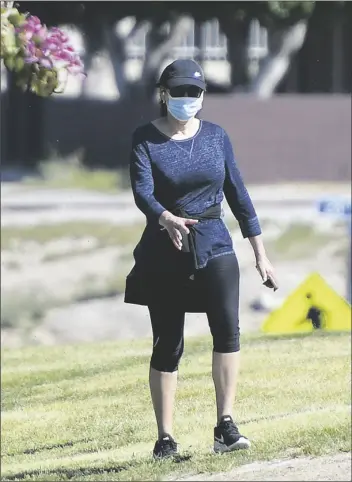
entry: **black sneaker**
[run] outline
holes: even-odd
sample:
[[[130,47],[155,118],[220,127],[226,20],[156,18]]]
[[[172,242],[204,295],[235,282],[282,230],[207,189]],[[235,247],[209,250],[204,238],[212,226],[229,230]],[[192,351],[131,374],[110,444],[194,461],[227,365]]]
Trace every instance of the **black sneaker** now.
[[[177,444],[173,438],[168,434],[164,434],[155,444],[153,452],[153,457],[156,459],[163,459],[172,457],[176,455],[177,455]]]
[[[240,434],[238,429],[231,416],[223,416],[220,421],[219,425],[214,428],[214,451],[222,453],[240,449],[248,449],[251,445],[249,440],[247,438]]]

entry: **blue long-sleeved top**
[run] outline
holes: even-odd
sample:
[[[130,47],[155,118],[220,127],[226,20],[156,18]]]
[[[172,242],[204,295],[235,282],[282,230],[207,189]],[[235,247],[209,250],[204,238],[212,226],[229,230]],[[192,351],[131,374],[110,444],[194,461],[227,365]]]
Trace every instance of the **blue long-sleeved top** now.
[[[231,210],[239,224],[243,237],[252,237],[261,234],[259,222],[254,208],[237,166],[229,137],[221,126],[202,120],[195,136],[186,140],[174,140],[161,133],[151,122],[136,129],[133,135],[130,168],[131,183],[136,205],[146,215],[147,221],[146,230],[161,230],[158,219],[164,210],[173,211],[181,207],[190,215],[201,213],[211,206],[221,203],[225,196]],[[222,219],[213,219],[203,221],[195,225],[196,239],[197,268],[203,268],[211,258],[233,252],[233,245],[231,237]],[[142,235],[142,240],[149,237]]]

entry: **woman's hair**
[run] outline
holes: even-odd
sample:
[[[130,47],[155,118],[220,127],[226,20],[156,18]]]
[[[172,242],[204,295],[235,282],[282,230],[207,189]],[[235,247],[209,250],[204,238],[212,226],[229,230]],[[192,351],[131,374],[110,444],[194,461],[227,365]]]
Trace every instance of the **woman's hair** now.
[[[160,85],[159,84],[160,90],[159,94],[160,96],[159,106],[160,112],[160,117],[167,117],[167,107],[166,102],[163,102],[161,94],[165,89],[166,88]]]
[[[167,107],[166,103],[161,100],[160,100],[159,104],[160,108],[160,117],[167,117]]]

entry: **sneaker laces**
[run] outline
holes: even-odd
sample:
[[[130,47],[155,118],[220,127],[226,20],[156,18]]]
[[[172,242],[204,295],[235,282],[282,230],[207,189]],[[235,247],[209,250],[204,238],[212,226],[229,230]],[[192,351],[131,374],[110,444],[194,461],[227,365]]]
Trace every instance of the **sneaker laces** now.
[[[159,441],[159,444],[164,446],[165,447],[173,449],[177,449],[177,445],[178,445],[175,440],[171,437],[167,435],[167,436],[162,437]]]
[[[239,431],[236,425],[233,421],[229,420],[226,420],[221,422],[221,426],[231,435],[233,436],[240,435]]]

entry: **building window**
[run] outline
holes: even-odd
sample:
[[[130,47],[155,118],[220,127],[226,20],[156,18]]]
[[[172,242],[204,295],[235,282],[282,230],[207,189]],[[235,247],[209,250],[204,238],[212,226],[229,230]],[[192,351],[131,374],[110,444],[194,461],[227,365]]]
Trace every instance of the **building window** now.
[[[182,39],[180,43],[172,49],[173,57],[178,58],[195,58],[198,54],[198,49],[195,44],[195,23],[193,18],[192,20],[192,24],[190,29],[187,34]]]
[[[205,22],[200,25],[200,54],[203,60],[227,60],[227,39],[225,35],[221,32],[220,26],[218,20],[214,18],[214,19]]]
[[[170,53],[172,57],[195,58],[199,57],[205,60],[226,60],[228,48],[226,35],[221,31],[219,21],[215,18],[197,25],[196,25],[193,19],[193,25],[177,46],[172,49]],[[260,25],[259,21],[255,19],[251,22],[247,49],[249,62],[257,62],[267,55],[268,51],[267,30]],[[146,48],[146,37],[149,26],[147,22],[140,25],[126,43],[126,50],[128,58],[144,59]],[[129,34],[135,26],[136,20],[134,17],[127,17],[119,22],[119,28],[123,36]],[[169,32],[170,30],[170,24],[166,23],[164,28]]]
[[[149,26],[147,22],[141,24],[136,31],[126,42],[126,50],[128,58],[142,59],[145,57],[146,47],[146,38]],[[189,31],[171,51],[171,57],[194,58],[197,54],[198,50],[195,45],[195,33],[194,20],[192,20],[192,25]],[[132,17],[122,20],[125,22],[124,29],[124,33],[126,36],[131,32],[135,25],[136,20]],[[167,35],[170,31],[170,23],[168,22],[163,26]]]
[[[250,24],[248,44],[248,56],[250,61],[257,61],[263,58],[268,54],[268,48],[267,29],[261,26],[258,20],[254,19]]]

